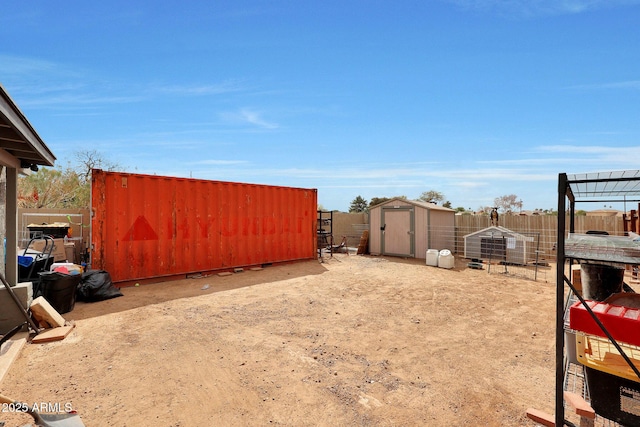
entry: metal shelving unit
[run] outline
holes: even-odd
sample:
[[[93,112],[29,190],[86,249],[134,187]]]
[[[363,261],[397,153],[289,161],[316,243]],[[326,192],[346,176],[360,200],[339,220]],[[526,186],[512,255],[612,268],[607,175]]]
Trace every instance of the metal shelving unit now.
[[[568,363],[565,358],[565,347],[566,311],[569,298],[576,296],[586,308],[585,300],[579,294],[571,280],[565,274],[567,261],[569,265],[569,272],[575,260],[585,260],[616,264],[640,264],[640,244],[631,243],[628,237],[612,236],[608,238],[575,235],[575,223],[576,203],[615,203],[640,202],[640,169],[623,171],[601,172],[569,175],[565,173],[559,174],[558,185],[558,214],[556,284],[556,355],[555,362],[556,370],[555,393],[555,426],[565,426],[565,409],[563,392],[568,389],[575,392],[579,391],[585,399],[589,401],[589,389],[585,386],[582,366]],[[592,311],[587,309],[593,319],[607,335],[610,341],[620,350],[615,340],[606,330]],[[569,296],[565,295],[565,286],[569,287]],[[603,423],[610,425],[607,420],[602,419]],[[631,367],[631,362],[626,359]]]
[[[323,250],[329,247],[333,247],[333,211],[325,211],[317,210],[317,243],[318,257],[322,262],[323,258]],[[332,252],[330,256],[334,256]]]

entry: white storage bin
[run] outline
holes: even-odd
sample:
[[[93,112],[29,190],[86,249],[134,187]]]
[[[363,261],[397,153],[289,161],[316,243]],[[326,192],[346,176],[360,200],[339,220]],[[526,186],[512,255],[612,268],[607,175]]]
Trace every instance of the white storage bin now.
[[[438,265],[438,261],[439,251],[436,249],[428,249],[426,253],[426,265],[430,266],[434,266],[437,267]]]
[[[438,257],[438,267],[443,268],[450,269],[454,267],[454,257],[450,251],[445,249],[440,251]]]

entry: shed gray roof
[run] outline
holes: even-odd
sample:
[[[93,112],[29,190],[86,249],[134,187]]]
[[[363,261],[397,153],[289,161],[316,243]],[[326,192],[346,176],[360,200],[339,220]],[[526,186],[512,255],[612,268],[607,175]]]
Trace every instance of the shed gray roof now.
[[[17,168],[25,168],[34,165],[53,166],[56,158],[42,140],[33,127],[11,98],[2,85],[0,85],[0,149],[18,159],[21,165],[16,165]]]
[[[406,203],[416,206],[428,209],[449,212],[455,212],[455,210],[448,208],[432,203],[414,200],[402,199],[404,198],[396,197],[391,199],[377,205],[372,206],[370,209],[378,207],[385,205],[392,204],[396,201],[400,201]]]
[[[477,235],[489,235],[494,232],[503,235],[508,235],[514,237],[519,240],[534,241],[533,237],[524,235],[513,231],[504,227],[500,226],[491,226],[486,228],[485,228],[463,236],[464,239]]]

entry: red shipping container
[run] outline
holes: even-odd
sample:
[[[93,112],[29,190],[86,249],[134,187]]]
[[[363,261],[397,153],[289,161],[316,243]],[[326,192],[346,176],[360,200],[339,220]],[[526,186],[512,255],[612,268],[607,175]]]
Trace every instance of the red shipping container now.
[[[316,228],[317,190],[274,186],[167,177],[92,170],[91,268],[109,271],[113,282],[125,282],[282,262],[315,258],[317,249]]]

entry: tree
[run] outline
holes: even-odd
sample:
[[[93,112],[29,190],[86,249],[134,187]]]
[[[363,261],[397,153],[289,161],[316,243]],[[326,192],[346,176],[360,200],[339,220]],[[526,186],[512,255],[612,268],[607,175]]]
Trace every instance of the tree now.
[[[452,209],[451,208],[452,205],[450,201],[445,201],[447,202],[444,202],[442,206],[446,208]]]
[[[47,168],[42,167],[35,173],[19,178],[18,183],[18,206],[24,208],[46,208],[53,209],[76,208],[90,208],[91,174],[91,169],[98,168],[110,171],[117,169],[118,165],[105,159],[102,155],[95,150],[75,152],[75,164],[68,163],[66,167]]]
[[[68,168],[64,170],[42,167],[36,172],[24,177],[20,177],[18,181],[18,207],[25,208],[61,208],[88,207],[88,203],[85,203],[82,186],[78,175],[72,170]]]
[[[437,204],[439,202],[443,201],[445,198],[444,194],[440,192],[433,190],[428,190],[430,191],[423,192],[418,199],[425,202]]]
[[[385,202],[389,200],[391,200],[391,198],[383,197],[373,197],[370,202],[369,207],[373,206],[378,205]]]
[[[391,200],[391,198],[383,197],[373,197],[370,202],[369,207],[373,206],[378,205],[385,202],[389,200]]]
[[[492,207],[484,206],[480,206],[477,211],[483,215],[489,215],[490,213],[493,209]]]
[[[351,203],[350,207],[349,208],[349,213],[354,213],[367,212],[369,204],[368,204],[367,200],[358,195]]]
[[[392,198],[386,197],[376,197],[372,198],[369,204],[369,207],[375,206],[388,201],[394,198],[396,198],[405,200],[408,198],[407,197],[403,195],[401,196],[397,196]]]
[[[510,213],[514,212],[514,210],[518,209],[522,210],[522,201],[518,199],[518,198],[514,193],[509,195],[505,195],[494,199],[494,206],[501,210],[502,213]]]
[[[112,162],[107,159],[100,153],[94,149],[95,150],[77,151],[74,155],[76,168],[81,176],[82,182],[90,182],[92,169],[102,169],[108,171],[113,171],[118,169],[121,167],[116,163]]]

